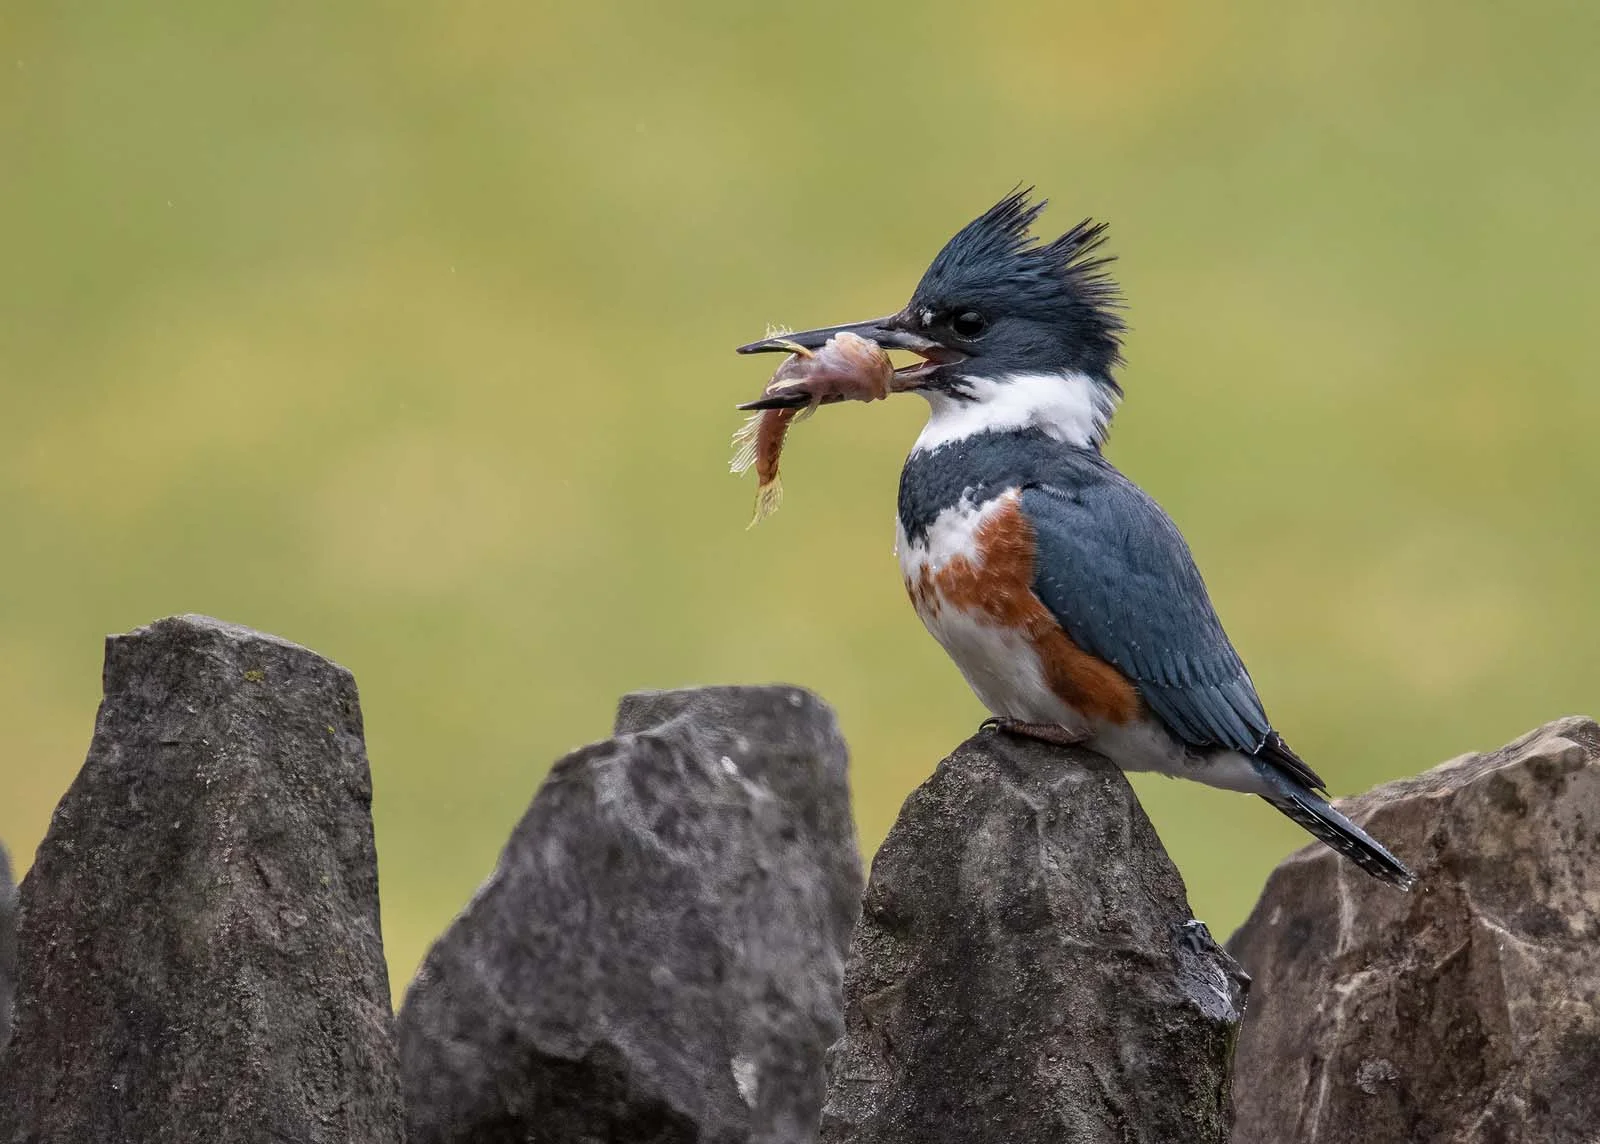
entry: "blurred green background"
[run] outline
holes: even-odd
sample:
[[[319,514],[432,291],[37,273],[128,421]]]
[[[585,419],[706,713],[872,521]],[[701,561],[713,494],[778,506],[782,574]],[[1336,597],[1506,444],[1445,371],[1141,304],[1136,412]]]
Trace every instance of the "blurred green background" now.
[[[834,702],[851,743],[861,841],[871,851],[908,793],[983,714],[905,601],[891,551],[896,472],[925,412],[914,398],[825,412],[790,440],[783,511],[747,533],[754,482],[727,474],[728,437],[772,364],[730,354],[771,322],[811,325],[894,310],[947,234],[1023,179],[1052,197],[1051,235],[1086,213],[1108,220],[1130,309],[1126,401],[1109,451],[1183,526],[1279,727],[1342,794],[1504,741],[1554,716],[1600,708],[1597,319],[1600,314],[1600,77],[1594,3],[895,4],[68,3],[0,5],[0,545],[0,834],[25,866],[91,735],[102,637],[178,611],[202,611],[289,636],[355,671],[367,713],[390,969],[398,986],[481,878],[553,758],[606,732],[616,696],[634,688],[731,681],[795,680]],[[1138,786],[1204,917],[1227,933],[1300,832],[1259,802],[1157,779]]]

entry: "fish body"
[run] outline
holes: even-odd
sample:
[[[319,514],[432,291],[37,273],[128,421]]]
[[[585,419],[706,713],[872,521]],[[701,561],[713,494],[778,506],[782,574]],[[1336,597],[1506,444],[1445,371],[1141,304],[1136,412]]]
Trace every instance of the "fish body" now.
[[[738,475],[755,466],[758,479],[756,506],[751,528],[777,509],[783,496],[778,464],[790,425],[811,415],[822,404],[843,401],[868,401],[884,399],[890,393],[894,370],[886,351],[876,343],[849,332],[841,332],[815,352],[795,344],[769,381],[760,400],[752,405],[763,406],[734,434],[735,454],[729,468]]]

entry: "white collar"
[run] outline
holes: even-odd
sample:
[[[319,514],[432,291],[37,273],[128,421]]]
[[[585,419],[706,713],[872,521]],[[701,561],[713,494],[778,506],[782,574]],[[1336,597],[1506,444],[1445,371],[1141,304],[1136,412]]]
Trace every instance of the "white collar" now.
[[[930,389],[924,393],[931,406],[931,417],[913,447],[913,453],[931,451],[981,433],[1033,428],[1074,447],[1099,449],[1104,442],[1119,399],[1114,388],[1083,373],[1077,371],[1058,373],[1018,373],[997,379],[962,375],[963,392],[960,397]]]

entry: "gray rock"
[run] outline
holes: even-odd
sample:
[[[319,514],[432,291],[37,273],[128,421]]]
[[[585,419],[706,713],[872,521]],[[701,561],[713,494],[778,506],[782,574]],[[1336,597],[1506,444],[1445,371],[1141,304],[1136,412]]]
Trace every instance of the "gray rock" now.
[[[823,1050],[840,1032],[842,961],[859,904],[861,873],[848,800],[845,748],[830,709],[808,693],[787,687],[747,687],[632,695],[621,703],[614,739],[579,750],[557,763],[509,840],[494,874],[427,957],[399,1013],[400,1040],[411,1144],[518,1142],[797,1142],[813,1140],[823,1094]]]
[[[822,1141],[858,1144],[1100,1144],[1209,1144],[1227,1139],[1230,1058],[1246,983],[1202,926],[1192,926],[1183,884],[1121,772],[1099,756],[982,732],[953,753],[907,801],[873,864],[864,910],[854,936],[846,980],[846,1037],[831,1051]]]
[[[1418,889],[1408,896],[1365,877],[1319,846],[1292,855],[1275,870],[1256,908],[1228,945],[1255,979],[1238,1053],[1236,1144],[1347,1144],[1402,1141],[1412,1144],[1591,1144],[1600,1138],[1600,727],[1586,718],[1557,721],[1491,754],[1467,756],[1342,804],[1346,813],[1384,839],[1419,872]]]
[[[16,891],[8,854],[4,846],[0,843],[0,1050],[4,1049],[10,1035],[13,997],[15,982],[16,945]]]
[[[15,1036],[0,1058],[0,1142],[35,1142],[399,1142],[403,1126],[385,966],[381,948],[369,774],[355,683],[348,672],[302,647],[203,617],[172,618],[107,641],[103,700],[86,762],[60,804],[21,891]]]

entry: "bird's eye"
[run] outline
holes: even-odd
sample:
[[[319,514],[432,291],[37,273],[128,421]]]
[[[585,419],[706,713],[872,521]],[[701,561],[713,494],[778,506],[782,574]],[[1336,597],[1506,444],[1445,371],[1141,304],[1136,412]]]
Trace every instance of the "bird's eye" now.
[[[984,331],[987,325],[986,319],[978,312],[969,310],[960,313],[951,320],[951,328],[959,336],[966,339],[976,338]]]

